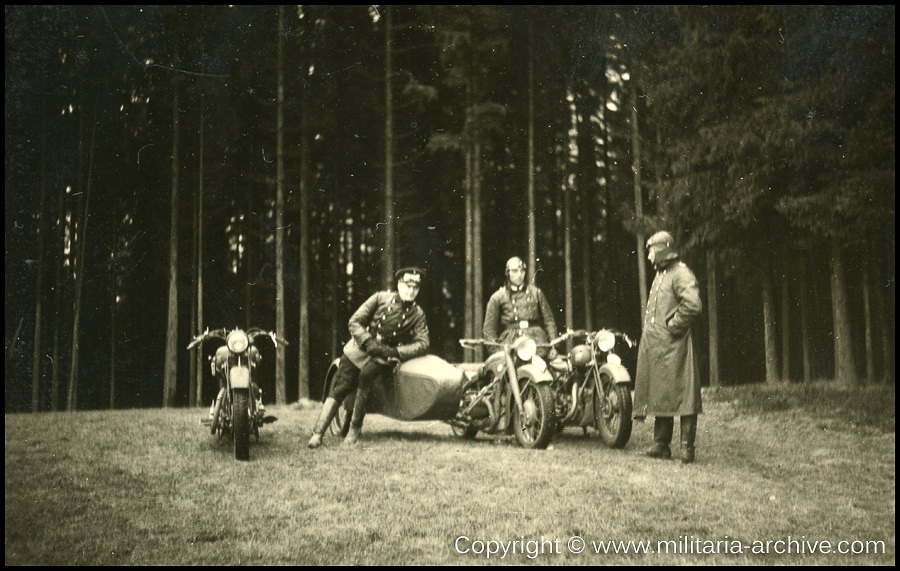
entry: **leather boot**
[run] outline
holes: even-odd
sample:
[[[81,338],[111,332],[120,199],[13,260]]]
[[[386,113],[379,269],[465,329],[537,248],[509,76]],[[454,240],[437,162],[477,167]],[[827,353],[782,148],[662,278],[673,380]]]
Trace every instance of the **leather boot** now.
[[[688,415],[680,417],[681,441],[682,456],[680,460],[685,464],[693,463],[695,458],[695,443],[697,424],[697,415]]]
[[[321,411],[312,431],[312,434],[308,443],[308,448],[318,448],[322,442],[322,437],[335,416],[338,410],[340,404],[336,399],[329,397],[324,403]]]
[[[646,452],[646,456],[653,458],[664,459],[671,459],[671,454],[670,445],[673,434],[674,426],[674,417],[660,417],[656,416],[654,423],[654,445]]]
[[[360,387],[357,391],[349,431],[343,442],[345,446],[354,446],[358,441],[366,412],[366,404],[369,394],[369,389]]]

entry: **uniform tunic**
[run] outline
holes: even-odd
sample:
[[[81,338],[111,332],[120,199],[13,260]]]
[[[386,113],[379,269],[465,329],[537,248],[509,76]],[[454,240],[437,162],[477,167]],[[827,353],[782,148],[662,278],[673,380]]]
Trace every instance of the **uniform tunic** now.
[[[500,288],[489,298],[483,328],[483,337],[492,341],[509,342],[523,334],[527,334],[539,343],[545,343],[557,336],[557,329],[550,305],[540,288],[530,285],[521,285],[516,292],[508,285]]]
[[[349,319],[349,330],[352,336],[344,347],[330,396],[341,402],[358,387],[367,390],[375,379],[390,368],[379,360],[374,360],[362,348],[367,340],[374,338],[386,346],[396,348],[402,361],[427,354],[430,343],[430,339],[424,311],[414,302],[403,302],[397,292],[383,291],[372,294]]]
[[[638,354],[634,399],[634,417],[644,417],[648,415],[665,416],[693,415],[701,412],[700,378],[692,343],[691,326],[703,309],[697,281],[692,271],[683,263],[675,259],[659,265],[649,295]]]
[[[352,336],[344,348],[344,353],[358,368],[362,368],[371,359],[362,348],[367,340],[374,338],[386,346],[396,348],[402,361],[426,354],[430,345],[430,339],[424,311],[414,302],[403,302],[397,292],[383,291],[372,295],[362,304],[349,320],[349,330]]]

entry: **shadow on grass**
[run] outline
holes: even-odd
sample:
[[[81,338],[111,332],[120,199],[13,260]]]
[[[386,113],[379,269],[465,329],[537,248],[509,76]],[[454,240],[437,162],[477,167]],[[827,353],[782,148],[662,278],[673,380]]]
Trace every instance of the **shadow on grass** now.
[[[708,403],[731,403],[740,413],[759,414],[799,409],[816,417],[840,419],[849,426],[869,427],[884,432],[895,432],[895,387],[891,385],[873,385],[851,386],[834,382],[820,381],[806,384],[758,384],[710,389],[703,396]]]

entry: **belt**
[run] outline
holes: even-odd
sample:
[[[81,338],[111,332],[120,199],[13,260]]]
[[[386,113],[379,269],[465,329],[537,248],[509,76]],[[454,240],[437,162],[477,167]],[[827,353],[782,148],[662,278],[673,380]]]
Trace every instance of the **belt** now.
[[[507,327],[507,330],[513,331],[516,336],[520,335],[527,329],[531,327],[542,327],[542,324],[525,320],[520,320],[520,321],[512,323]]]

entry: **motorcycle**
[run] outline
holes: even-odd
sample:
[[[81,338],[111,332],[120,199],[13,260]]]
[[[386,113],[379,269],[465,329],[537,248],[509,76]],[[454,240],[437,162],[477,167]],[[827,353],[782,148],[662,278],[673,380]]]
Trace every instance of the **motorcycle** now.
[[[623,448],[629,440],[632,429],[632,398],[631,393],[632,379],[615,351],[618,339],[631,348],[634,344],[631,339],[623,333],[608,329],[594,332],[582,331],[570,331],[549,342],[551,347],[573,338],[584,337],[584,343],[575,346],[564,356],[560,356],[549,363],[549,370],[553,376],[554,408],[558,423],[557,429],[560,433],[568,426],[581,426],[586,435],[588,426],[593,426],[598,432],[602,441],[608,446],[614,448]]]
[[[226,433],[232,434],[235,460],[249,460],[249,438],[252,431],[258,443],[259,429],[263,424],[274,422],[277,418],[265,415],[265,408],[262,402],[262,392],[255,380],[256,370],[262,356],[255,344],[257,337],[268,337],[276,345],[280,343],[287,345],[286,341],[273,333],[254,327],[245,331],[239,328],[209,330],[193,338],[186,349],[191,350],[210,338],[225,341],[209,359],[212,376],[218,380],[219,392],[212,402],[208,418],[202,419],[201,424],[209,426],[211,434],[223,438]]]
[[[520,445],[526,448],[545,449],[553,438],[556,425],[553,394],[550,388],[553,378],[535,355],[537,346],[532,338],[521,337],[514,342],[506,344],[479,339],[462,339],[461,345],[471,348],[483,346],[498,349],[482,363],[451,364],[435,355],[414,358],[402,363],[396,362],[391,376],[386,382],[375,383],[367,405],[367,413],[383,415],[401,421],[437,420],[448,423],[456,436],[465,439],[474,439],[479,432],[490,434],[512,433]],[[354,403],[352,394],[346,400],[329,428],[332,434],[347,435]],[[330,393],[339,360],[335,360],[329,368],[324,385],[323,403]]]

